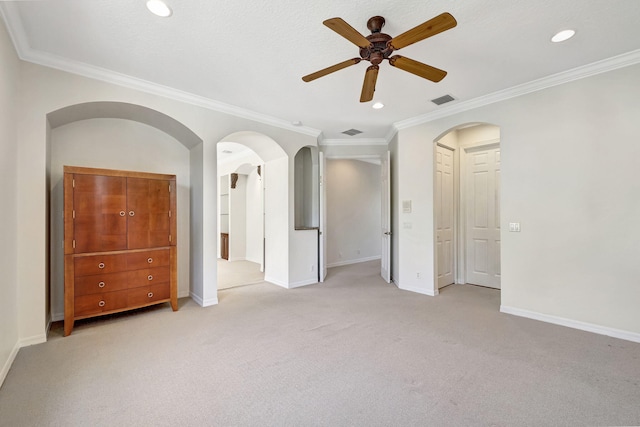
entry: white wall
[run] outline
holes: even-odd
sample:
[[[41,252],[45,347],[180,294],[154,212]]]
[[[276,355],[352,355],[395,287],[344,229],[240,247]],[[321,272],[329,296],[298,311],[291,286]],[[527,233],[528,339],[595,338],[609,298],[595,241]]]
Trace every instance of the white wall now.
[[[51,132],[51,281],[51,309],[53,320],[62,320],[64,313],[64,285],[63,250],[61,244],[63,240],[63,165],[126,170],[168,174],[176,174],[177,192],[177,210],[178,290],[178,297],[189,296],[189,220],[190,216],[189,197],[190,186],[189,151],[186,147],[167,134],[147,125],[128,120],[118,119],[92,119],[76,122],[55,128]]]
[[[0,385],[1,385],[17,352],[19,343],[18,300],[17,262],[16,249],[19,244],[17,230],[18,219],[17,214],[18,197],[17,146],[16,112],[17,108],[20,64],[5,29],[4,23],[0,18],[0,78],[0,178],[4,184],[0,188],[0,199],[3,207],[0,211],[0,235],[2,235],[2,244],[0,248],[0,293],[4,302],[0,311]]]
[[[247,177],[246,200],[247,211],[246,212],[246,259],[249,261],[262,264],[263,260],[263,221],[264,217],[263,212],[262,178],[257,172],[257,167]]]
[[[229,261],[246,260],[246,251],[247,225],[246,221],[247,211],[247,176],[239,173],[235,188],[230,188],[229,193]]]
[[[514,313],[596,330],[604,328],[605,333],[620,333],[630,339],[640,340],[640,313],[637,309],[640,293],[637,255],[640,251],[640,223],[634,220],[640,213],[640,146],[637,142],[640,131],[640,65],[633,65],[401,130],[398,134],[398,200],[414,199],[413,230],[399,230],[400,270],[402,274],[400,286],[426,292],[434,290],[433,205],[433,141],[450,129],[465,123],[483,122],[497,125],[501,128],[502,250],[502,304],[504,309]],[[521,222],[522,233],[508,233],[506,225],[510,222]],[[424,273],[421,280],[414,277],[417,270]]]
[[[329,267],[379,258],[381,254],[381,174],[380,165],[356,160],[327,159],[326,164],[325,186],[327,209],[327,263]]]

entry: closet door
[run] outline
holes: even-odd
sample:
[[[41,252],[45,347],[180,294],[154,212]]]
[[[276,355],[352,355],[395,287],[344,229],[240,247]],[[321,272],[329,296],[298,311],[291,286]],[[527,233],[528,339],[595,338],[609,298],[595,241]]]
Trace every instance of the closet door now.
[[[166,180],[135,178],[127,178],[127,189],[128,249],[135,249],[170,246],[170,208],[171,202],[170,181]]]
[[[126,184],[126,178],[96,175],[73,174],[73,209],[72,216],[73,220],[74,244],[73,249],[74,253],[102,252],[127,249]]]

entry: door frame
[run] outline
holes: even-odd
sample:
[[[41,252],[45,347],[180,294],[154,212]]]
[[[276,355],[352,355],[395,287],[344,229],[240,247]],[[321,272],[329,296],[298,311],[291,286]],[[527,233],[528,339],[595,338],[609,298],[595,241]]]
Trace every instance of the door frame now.
[[[437,231],[437,225],[435,220],[436,210],[436,175],[437,145],[452,150],[454,154],[454,264],[454,284],[466,284],[466,278],[466,203],[465,199],[466,193],[466,169],[462,166],[466,164],[468,151],[494,147],[500,147],[500,138],[478,141],[468,144],[462,144],[454,146],[441,141],[442,137],[459,128],[452,128],[433,143],[433,216],[434,279],[434,294],[438,295],[437,279],[438,275],[438,264],[437,243],[435,238]]]

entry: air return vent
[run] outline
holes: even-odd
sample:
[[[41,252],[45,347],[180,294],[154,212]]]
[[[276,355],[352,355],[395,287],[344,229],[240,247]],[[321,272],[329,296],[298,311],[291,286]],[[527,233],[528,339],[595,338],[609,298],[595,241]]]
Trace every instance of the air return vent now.
[[[353,136],[364,132],[361,131],[356,129],[350,129],[348,130],[341,132],[346,135]]]
[[[441,105],[452,101],[456,99],[451,96],[452,95],[445,95],[435,99],[433,99],[430,101],[434,103],[437,105]]]

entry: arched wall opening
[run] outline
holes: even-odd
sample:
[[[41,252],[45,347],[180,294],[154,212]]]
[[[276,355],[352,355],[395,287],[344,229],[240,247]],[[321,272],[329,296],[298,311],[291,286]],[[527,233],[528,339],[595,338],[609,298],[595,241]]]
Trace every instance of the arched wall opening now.
[[[262,201],[255,201],[263,206],[241,209],[245,214],[251,209],[251,214],[243,217],[239,210],[240,228],[236,231],[244,240],[244,246],[238,242],[239,251],[233,253],[232,218],[229,218],[229,254],[231,259],[259,261],[264,274],[264,280],[288,288],[289,274],[289,159],[287,154],[277,142],[265,135],[255,132],[243,131],[228,135],[218,143],[218,180],[233,173],[244,175],[244,179],[249,177],[262,186]],[[216,236],[217,240],[218,253],[221,254],[222,232],[224,228],[224,219],[222,215],[218,215],[219,236]],[[224,197],[220,186],[219,206],[218,213],[225,211],[222,204],[231,202],[230,195],[228,202]],[[260,210],[263,218],[262,230],[258,229],[256,219],[251,215]],[[264,241],[260,249],[254,240],[259,233]],[[224,178],[219,183],[229,185]],[[246,240],[249,233],[252,237],[251,241]],[[243,200],[247,200],[245,187]],[[257,166],[261,166],[258,177]],[[222,153],[225,149],[232,153]],[[229,195],[235,190],[229,189]],[[246,221],[250,216],[251,222]]]
[[[451,284],[472,284],[500,289],[501,264],[500,245],[500,127],[489,123],[465,123],[453,127],[442,133],[434,141],[434,198],[433,202],[434,210],[435,295],[442,288]]]
[[[202,142],[196,134],[176,120],[160,112],[138,105],[116,102],[92,102],[68,106],[47,114],[48,130],[47,135],[48,233],[48,296],[47,309],[53,321],[62,319],[64,311],[64,281],[62,241],[63,237],[62,213],[63,209],[62,167],[66,165],[172,174],[176,175],[178,190],[178,297],[189,296],[190,278],[190,225],[191,219],[190,204],[191,171],[190,164],[190,150]]]

